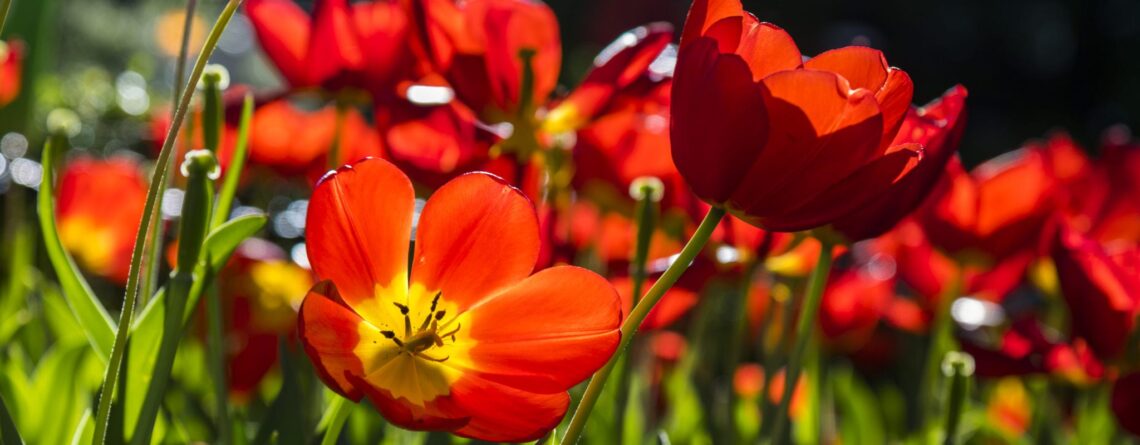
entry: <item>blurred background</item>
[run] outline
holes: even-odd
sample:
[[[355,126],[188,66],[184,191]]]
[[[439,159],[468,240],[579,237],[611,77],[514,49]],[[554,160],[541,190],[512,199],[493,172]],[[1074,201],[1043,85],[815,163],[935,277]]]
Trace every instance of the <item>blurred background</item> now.
[[[804,55],[850,44],[866,44],[884,50],[890,63],[907,71],[916,82],[915,102],[924,103],[958,82],[970,89],[969,122],[960,151],[970,166],[1060,128],[1070,132],[1086,149],[1094,153],[1107,128],[1140,128],[1140,0],[1026,0],[949,2],[802,0],[745,1],[745,8],[791,32]],[[0,134],[18,130],[34,138],[52,108],[63,106],[76,110],[86,124],[75,144],[94,150],[129,148],[149,138],[147,118],[152,111],[167,107],[181,27],[182,0],[16,0],[4,37],[19,37],[30,44],[25,83],[30,93],[0,112]],[[564,45],[563,82],[573,87],[600,48],[625,30],[650,21],[669,21],[681,28],[689,0],[549,0],[559,18]],[[248,22],[240,17],[232,23],[220,45],[216,61],[227,65],[235,81],[268,87],[277,83],[276,75],[260,54]],[[198,15],[211,20],[224,2],[220,0],[201,0]],[[204,36],[208,19],[195,26]]]

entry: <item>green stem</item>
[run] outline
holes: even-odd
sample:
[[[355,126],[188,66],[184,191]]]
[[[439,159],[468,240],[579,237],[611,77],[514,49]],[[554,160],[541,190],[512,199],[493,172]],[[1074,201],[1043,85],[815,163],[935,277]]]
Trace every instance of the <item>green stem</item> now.
[[[354,404],[339,395],[334,395],[322,418],[321,425],[328,425],[324,428],[325,433],[321,441],[321,445],[332,445],[336,443],[341,431],[350,415]]]
[[[3,31],[7,16],[11,6],[12,0],[0,0],[0,33],[4,32]]]
[[[972,358],[966,353],[949,353],[946,358],[943,371],[948,371],[945,376],[950,378],[950,384],[948,389],[949,405],[946,415],[943,445],[952,445],[958,443],[957,435],[964,408],[965,401],[969,390],[968,384],[973,371]]]
[[[777,444],[781,441],[788,423],[790,403],[797,382],[799,378],[803,361],[810,337],[816,323],[823,292],[831,269],[833,245],[827,237],[819,237],[821,246],[819,258],[811,274],[805,298],[797,319],[795,342],[787,366],[783,392],[777,409],[772,438]]]
[[[149,244],[144,257],[146,261],[146,269],[142,276],[142,286],[141,297],[145,303],[156,291],[162,255],[160,253],[165,230],[160,217],[161,206],[156,206],[151,215],[151,223],[148,229],[148,239],[152,240]],[[180,50],[174,74],[172,103],[178,103],[181,96],[181,88],[189,46],[190,33],[197,4],[197,0],[187,0]],[[177,117],[177,108],[171,108],[171,122]],[[169,185],[169,179],[164,182],[162,190],[166,190]],[[167,179],[172,174],[168,170]],[[172,168],[175,163],[171,163]]]
[[[654,187],[648,184],[636,186],[634,197],[637,201],[635,212],[635,218],[637,225],[635,234],[635,244],[629,271],[631,280],[631,306],[637,304],[642,293],[647,273],[646,266],[650,244],[657,220],[657,207],[654,198]],[[632,403],[638,403],[633,393],[635,389],[630,384],[632,377],[632,368],[640,361],[637,353],[631,353],[620,365],[617,377],[618,391],[616,391],[617,422],[618,428],[624,431],[626,423],[626,414],[628,405]],[[638,344],[631,347],[635,352],[639,350]]]
[[[953,322],[950,312],[951,305],[961,291],[963,276],[962,265],[956,265],[956,269],[940,295],[934,321],[931,330],[930,341],[922,376],[922,383],[919,387],[919,412],[922,417],[921,425],[929,426],[933,422],[937,421],[941,407],[938,403],[937,398],[938,389],[942,387],[939,383],[941,377],[940,364],[945,353],[956,348],[954,344],[953,331]]]
[[[207,358],[213,384],[216,407],[217,443],[225,444],[230,442],[230,419],[228,407],[228,387],[224,349],[223,332],[224,319],[220,299],[218,285],[215,281],[210,287],[207,293]]]
[[[615,352],[608,362],[592,377],[572,418],[565,435],[560,443],[564,445],[575,444],[581,435],[587,419],[617,361],[621,357],[649,312],[680,277],[707,243],[713,231],[726,213],[722,207],[711,207],[694,234],[681,251],[677,258],[668,268],[633,309],[621,326],[621,340]]]
[[[140,445],[149,444],[158,412],[167,388],[184,326],[183,314],[187,306],[187,300],[196,278],[193,272],[196,268],[209,227],[210,215],[214,195],[213,172],[218,167],[212,153],[205,150],[196,150],[187,154],[183,169],[188,175],[187,188],[183,204],[179,232],[180,241],[177,256],[177,263],[165,301],[164,328],[152,375],[132,438],[132,444]]]
[[[108,417],[127,339],[132,323],[133,314],[139,291],[140,269],[148,231],[153,217],[157,213],[161,189],[166,181],[173,145],[190,104],[193,88],[200,78],[207,61],[212,53],[224,29],[237,10],[242,0],[230,0],[217,20],[204,45],[187,83],[189,86],[184,90],[157,161],[146,199],[145,208],[136,236],[132,253],[126,292],[115,339],[99,396],[93,444],[100,445],[104,443]]]
[[[336,103],[335,127],[333,140],[327,156],[328,169],[335,169],[341,166],[341,150],[344,128],[347,115],[347,109],[349,105],[344,101],[338,99]]]

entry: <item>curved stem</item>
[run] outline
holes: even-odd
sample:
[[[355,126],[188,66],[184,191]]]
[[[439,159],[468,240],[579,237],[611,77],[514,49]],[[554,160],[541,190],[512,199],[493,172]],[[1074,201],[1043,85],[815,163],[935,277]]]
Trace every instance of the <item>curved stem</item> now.
[[[803,304],[800,310],[796,326],[795,343],[788,362],[783,390],[774,421],[772,440],[776,443],[781,443],[789,416],[788,411],[795,386],[799,378],[809,338],[815,325],[826,282],[831,269],[833,245],[826,237],[820,237],[821,248],[819,258],[812,272]]]
[[[0,0],[0,34],[3,31],[7,16],[11,6],[12,0]]]
[[[945,353],[956,348],[953,332],[953,320],[950,313],[951,306],[961,291],[963,281],[964,267],[958,263],[955,270],[939,296],[934,322],[931,328],[930,342],[921,378],[923,383],[919,388],[919,414],[923,416],[921,424],[930,424],[938,421],[941,407],[938,401],[937,392],[943,387],[939,383],[942,377],[940,367],[940,363]]]
[[[632,310],[621,326],[621,339],[617,349],[606,364],[592,377],[572,418],[565,435],[560,443],[564,445],[575,444],[581,435],[588,417],[599,397],[607,379],[621,356],[629,345],[641,324],[651,310],[686,270],[708,241],[713,231],[726,213],[722,207],[712,207],[701,222],[696,231],[674,261]]]
[[[335,444],[354,406],[350,401],[336,394],[331,401],[322,418],[322,423],[327,423],[327,428],[325,428],[325,433],[321,441],[321,445],[331,445]]]
[[[174,142],[189,107],[193,91],[224,29],[236,11],[242,0],[230,0],[217,20],[204,45],[185,88],[158,158],[148,192],[145,207],[136,236],[132,253],[126,292],[115,339],[99,396],[93,440],[94,445],[102,445],[105,440],[108,417],[128,335],[132,324],[133,314],[139,291],[140,270],[147,233],[159,202],[158,197],[166,179]]]

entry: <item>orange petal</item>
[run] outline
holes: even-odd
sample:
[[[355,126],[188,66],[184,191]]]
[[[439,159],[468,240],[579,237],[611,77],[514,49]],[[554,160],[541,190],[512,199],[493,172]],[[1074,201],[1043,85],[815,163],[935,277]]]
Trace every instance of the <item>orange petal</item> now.
[[[569,405],[569,395],[564,391],[551,394],[530,393],[472,376],[465,376],[452,385],[451,402],[471,416],[466,425],[454,431],[455,435],[491,442],[527,442],[537,440],[557,426],[565,414]]]
[[[412,52],[407,41],[412,39],[410,19],[408,14],[402,6],[394,2],[369,2],[352,4],[351,12],[352,23],[357,32],[364,57],[363,66],[370,84],[384,90],[372,92],[378,95],[380,100],[394,98],[396,82],[410,73],[413,63]]]
[[[349,376],[363,376],[363,364],[354,351],[359,341],[358,325],[362,322],[361,318],[344,304],[334,285],[328,281],[323,281],[314,286],[302,303],[298,320],[298,335],[319,376],[331,389],[352,400],[359,401],[363,396],[363,391],[353,383]]]
[[[681,46],[687,45],[697,38],[705,34],[707,30],[720,20],[732,17],[743,17],[745,13],[741,4],[740,0],[695,0],[691,6],[686,19],[681,39]]]
[[[364,62],[362,50],[349,17],[347,0],[323,0],[316,3],[314,14],[312,34],[308,43],[308,56],[305,61],[307,80],[310,85],[322,84],[331,80],[342,71],[361,69]]]
[[[292,86],[310,86],[306,81],[306,56],[308,49],[310,29],[310,17],[301,7],[291,0],[248,0],[246,4],[245,11],[253,26],[261,46],[285,79]]]
[[[804,62],[804,69],[827,71],[840,75],[850,83],[851,88],[861,88],[866,89],[873,93],[877,93],[884,85],[888,77],[888,66],[884,57],[880,51],[868,47],[858,46],[849,46],[824,52]]]
[[[471,32],[478,33],[467,38],[485,42],[485,52],[480,63],[485,66],[488,84],[484,85],[499,110],[505,112],[513,112],[522,98],[521,81],[523,66],[519,51],[528,50],[535,52],[531,64],[534,76],[533,88],[531,92],[533,104],[544,104],[556,85],[561,63],[561,45],[557,20],[550,8],[542,2],[515,0],[489,0],[481,2],[472,2],[463,6]],[[483,111],[481,106],[470,104],[478,111]]]
[[[762,151],[751,165],[751,169],[732,198],[732,204],[750,215],[760,217],[776,216],[792,210],[836,183],[877,157],[881,130],[881,117],[877,104],[869,91],[850,89],[846,81],[834,73],[811,70],[795,70],[776,73],[761,80],[770,130]]]
[[[537,215],[531,202],[519,191],[495,176],[484,173],[473,173],[458,177],[437,190],[424,207],[417,230],[412,277],[413,285],[421,285],[431,294],[440,291],[445,299],[458,305],[461,311],[517,283],[530,274],[536,262],[540,248]]]
[[[407,290],[407,258],[414,203],[414,192],[410,181],[393,165],[381,159],[369,159],[355,164],[347,165],[325,176],[318,184],[309,203],[306,230],[308,255],[314,271],[322,279],[332,280],[347,304],[367,320],[384,320],[374,312],[372,303],[381,287],[394,301],[402,301]]]
[[[769,75],[779,71],[795,69],[802,64],[802,56],[791,36],[784,29],[769,23],[757,23],[746,31],[737,52],[747,61],[752,71],[753,78],[756,82]]]
[[[468,370],[487,380],[527,391],[546,393],[565,391],[588,377],[610,358],[620,339],[621,308],[615,290],[605,279],[585,269],[571,266],[561,266],[543,270],[502,293],[470,308],[470,329],[466,335],[460,334],[456,347],[463,350],[470,341],[469,358],[473,368]]]
[[[896,68],[890,68],[886,81],[882,88],[875,93],[876,98],[883,116],[883,131],[881,143],[884,148],[895,138],[910,108],[913,94],[913,84],[909,76],[906,72]]]

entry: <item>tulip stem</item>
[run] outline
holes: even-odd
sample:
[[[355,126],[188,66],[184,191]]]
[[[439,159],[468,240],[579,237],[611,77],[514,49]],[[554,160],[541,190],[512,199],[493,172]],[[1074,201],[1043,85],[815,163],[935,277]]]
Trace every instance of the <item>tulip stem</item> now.
[[[196,85],[223,31],[235,13],[242,0],[229,0],[210,33],[202,49],[182,95],[156,163],[153,176],[150,183],[143,213],[136,236],[132,253],[127,286],[116,334],[98,400],[93,444],[101,445],[105,442],[106,430],[114,391],[132,323],[134,308],[138,299],[140,275],[144,248],[152,219],[157,212],[161,190],[166,181],[173,146],[181,125],[189,108],[194,85]]]
[[[3,31],[7,16],[11,6],[12,0],[0,0],[0,33],[4,32]]]
[[[827,237],[818,237],[821,246],[818,260],[811,274],[803,303],[797,321],[795,335],[795,341],[786,370],[783,392],[774,418],[772,441],[780,444],[788,424],[790,404],[794,390],[800,376],[801,369],[811,334],[816,323],[823,293],[831,267],[834,243]]]
[[[632,310],[621,326],[621,340],[616,350],[607,363],[592,377],[572,418],[565,435],[559,444],[564,445],[575,444],[581,435],[589,415],[601,393],[607,379],[618,361],[629,345],[641,324],[651,310],[687,269],[708,241],[713,231],[725,215],[724,208],[713,206],[708,212],[692,236],[673,262]]]
[[[322,418],[320,423],[327,424],[324,435],[321,441],[321,445],[331,445],[335,444],[351,412],[354,405],[342,396],[334,395]]]
[[[947,352],[956,348],[953,336],[953,322],[950,312],[951,305],[960,292],[963,284],[963,265],[956,265],[956,269],[940,294],[930,335],[930,342],[927,353],[924,371],[921,377],[923,382],[919,389],[920,404],[918,413],[924,418],[920,425],[929,424],[938,420],[941,407],[937,400],[937,393],[942,386],[938,383],[941,375],[940,366],[942,358]]]

